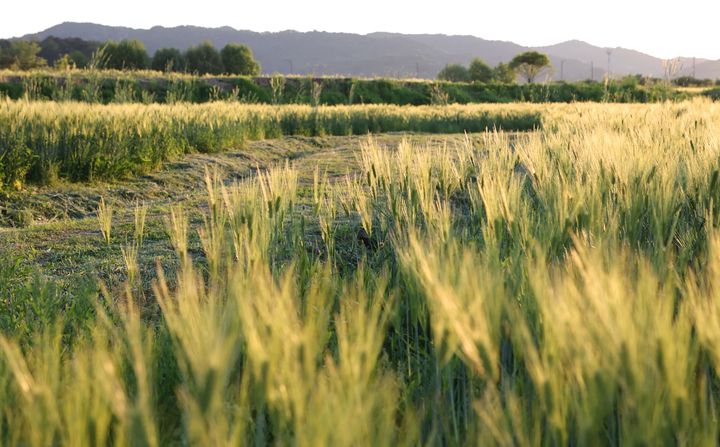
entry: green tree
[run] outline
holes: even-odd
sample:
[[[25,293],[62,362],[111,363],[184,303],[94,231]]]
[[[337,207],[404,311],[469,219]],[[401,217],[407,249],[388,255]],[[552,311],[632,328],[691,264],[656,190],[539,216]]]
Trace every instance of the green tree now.
[[[230,43],[225,46],[221,51],[221,57],[225,72],[231,74],[254,76],[260,73],[260,64],[255,60],[251,49],[245,45]]]
[[[163,48],[156,51],[152,59],[151,68],[157,71],[184,71],[186,64],[185,58],[179,50],[175,48]]]
[[[438,79],[453,82],[468,82],[470,79],[468,69],[461,65],[457,64],[451,64],[445,66],[439,73],[437,77]]]
[[[75,50],[68,55],[70,59],[74,64],[78,68],[85,68],[88,64],[90,59],[87,55],[80,51]]]
[[[60,38],[51,36],[39,42],[41,49],[38,55],[47,60],[49,65],[54,65],[56,61],[66,55],[70,55],[72,59],[77,59],[74,54],[82,54],[86,63],[92,55],[102,44],[98,42],[88,41],[78,38]],[[79,68],[81,65],[76,63]]]
[[[547,55],[534,51],[529,51],[516,55],[509,64],[511,68],[525,79],[528,83],[532,83],[535,79],[543,70],[551,65],[549,58]]]
[[[195,72],[202,74],[220,74],[223,70],[223,64],[220,54],[208,40],[199,45],[188,49],[185,55],[188,71]]]
[[[493,80],[493,71],[491,67],[480,58],[476,58],[471,61],[468,71],[469,76],[470,80],[482,82],[486,83]]]
[[[13,63],[13,59],[10,54],[11,42],[5,39],[0,39],[0,69],[6,68],[10,68]]]
[[[497,82],[509,84],[515,83],[516,79],[516,75],[515,71],[511,68],[509,64],[499,63],[493,70],[493,77]]]
[[[22,70],[26,70],[46,66],[48,61],[38,56],[41,49],[37,42],[17,40],[2,48],[2,56],[0,56],[0,60],[4,68],[12,68]]]
[[[108,41],[104,48],[106,60],[106,68],[122,70],[135,70],[148,68],[150,59],[144,44],[140,41],[135,39],[133,40],[124,40],[120,42]]]

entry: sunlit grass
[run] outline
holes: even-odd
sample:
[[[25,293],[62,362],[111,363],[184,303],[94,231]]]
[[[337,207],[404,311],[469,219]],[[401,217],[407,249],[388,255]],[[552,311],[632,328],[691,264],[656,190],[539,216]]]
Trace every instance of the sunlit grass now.
[[[131,284],[116,293],[77,292],[77,301],[93,303],[89,315],[68,306],[48,317],[35,312],[51,303],[40,283],[3,288],[0,369],[0,442],[4,445],[313,445],[714,445],[718,438],[718,368],[720,364],[720,312],[717,277],[720,272],[720,115],[714,103],[697,102],[646,106],[571,105],[544,109],[543,131],[517,136],[493,131],[451,146],[401,144],[397,149],[382,148],[370,137],[358,153],[362,175],[332,180],[318,168],[308,193],[302,194],[297,169],[289,161],[230,185],[209,169],[206,176],[207,204],[202,222],[189,222],[186,209],[173,208],[166,218],[168,236],[181,263],[178,272],[159,272],[148,297]],[[142,250],[143,207],[136,206],[134,239],[123,249],[128,270]],[[198,237],[203,253],[190,253],[188,239]],[[38,322],[29,331],[21,322]]]

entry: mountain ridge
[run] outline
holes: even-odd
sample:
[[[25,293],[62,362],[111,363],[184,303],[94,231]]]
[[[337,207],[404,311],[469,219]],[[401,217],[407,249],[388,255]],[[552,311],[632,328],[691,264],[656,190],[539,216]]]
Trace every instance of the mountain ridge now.
[[[501,62],[507,62],[516,54],[523,51],[536,50],[548,53],[554,68],[548,74],[552,79],[574,81],[592,78],[598,80],[603,78],[608,68],[607,49],[574,39],[547,46],[529,47],[508,41],[484,39],[470,35],[422,34],[406,34],[387,32],[360,34],[335,32],[286,30],[275,32],[261,32],[235,29],[229,26],[210,28],[188,25],[171,27],[155,26],[148,29],[102,25],[86,22],[64,22],[39,32],[23,36],[19,39],[43,39],[50,36],[66,38],[73,37],[96,41],[138,39],[144,42],[150,53],[164,47],[174,47],[184,50],[207,39],[219,47],[231,42],[248,44],[266,72],[326,75],[379,76],[434,78],[445,65],[453,63],[468,64],[473,57],[480,57],[493,66]],[[615,76],[639,74],[645,76],[662,77],[666,74],[662,59],[635,50],[618,47],[610,49],[609,72]],[[695,75],[699,78],[720,78],[720,61],[684,57],[675,75]]]

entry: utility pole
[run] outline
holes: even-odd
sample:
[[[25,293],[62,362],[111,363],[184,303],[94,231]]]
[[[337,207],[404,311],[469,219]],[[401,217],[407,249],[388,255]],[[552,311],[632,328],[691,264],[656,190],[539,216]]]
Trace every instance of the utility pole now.
[[[290,69],[289,74],[293,74],[294,70],[293,69],[293,63],[292,59],[284,59],[286,60],[284,61],[289,63],[289,67]]]
[[[607,75],[606,75],[608,79],[609,80],[611,76],[611,59],[612,49],[608,48],[606,51],[607,55]]]

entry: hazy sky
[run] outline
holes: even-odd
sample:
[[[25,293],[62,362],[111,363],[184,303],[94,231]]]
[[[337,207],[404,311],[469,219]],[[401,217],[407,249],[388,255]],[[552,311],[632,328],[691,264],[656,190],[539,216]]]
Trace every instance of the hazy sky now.
[[[414,33],[468,34],[488,39],[513,41],[524,45],[539,46],[577,38],[599,46],[632,48],[660,57],[669,58],[681,55],[720,59],[720,36],[717,23],[720,10],[720,0],[594,0],[498,0],[488,1],[362,0],[358,1],[326,0],[270,0],[232,1],[228,0],[180,1],[126,0],[110,2],[95,0],[10,0],[3,5],[0,17],[0,37],[11,37],[39,31],[64,21],[83,21],[148,29],[155,25],[172,26],[185,24],[211,27],[222,26],[259,31],[275,31],[289,29],[302,31],[315,30],[360,33],[379,31]]]

